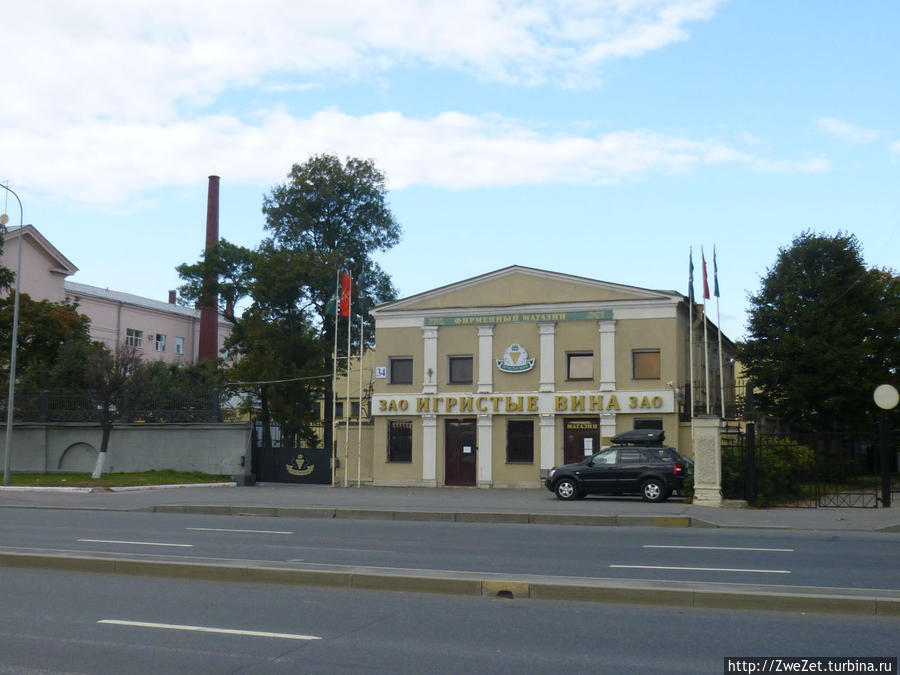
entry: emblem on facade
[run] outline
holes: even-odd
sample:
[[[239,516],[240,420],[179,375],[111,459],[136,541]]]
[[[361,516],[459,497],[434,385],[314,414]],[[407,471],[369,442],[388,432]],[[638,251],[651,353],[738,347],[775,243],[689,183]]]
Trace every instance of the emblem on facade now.
[[[504,372],[513,373],[525,372],[532,369],[535,362],[534,358],[529,359],[527,351],[519,344],[513,342],[505,351],[502,359],[496,359],[498,369]]]
[[[308,465],[304,466],[305,460],[302,454],[298,454],[291,464],[287,464],[285,468],[289,474],[296,476],[305,476],[311,474],[316,466],[314,465]]]

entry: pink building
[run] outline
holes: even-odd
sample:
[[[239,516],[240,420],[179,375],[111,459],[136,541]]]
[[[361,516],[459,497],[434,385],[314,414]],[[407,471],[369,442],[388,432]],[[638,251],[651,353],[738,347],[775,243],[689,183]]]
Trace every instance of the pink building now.
[[[31,225],[9,229],[5,237],[0,264],[15,272],[20,238],[22,242],[22,274],[20,291],[29,295],[32,299],[77,304],[79,313],[91,319],[91,339],[103,342],[112,350],[121,344],[132,344],[145,359],[160,360],[170,363],[195,363],[198,355],[200,336],[200,310],[176,304],[175,291],[169,291],[168,303],[109,289],[68,281],[67,277],[79,270]],[[232,327],[219,315],[217,335],[219,351]]]

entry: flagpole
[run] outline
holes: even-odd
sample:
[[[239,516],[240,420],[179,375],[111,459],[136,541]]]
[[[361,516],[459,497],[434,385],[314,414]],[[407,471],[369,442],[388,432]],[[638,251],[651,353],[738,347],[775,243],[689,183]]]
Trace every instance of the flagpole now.
[[[714,294],[716,298],[718,337],[719,376],[720,382],[720,395],[721,413],[723,420],[725,417],[725,394],[722,343],[722,327],[720,315],[719,289],[717,271],[717,262],[715,244],[714,246]]]
[[[689,366],[688,386],[690,392],[689,413],[689,419],[693,419],[694,409],[694,389],[693,385],[694,377],[693,324],[694,304],[693,279],[692,246],[690,252],[689,283]]]
[[[336,389],[337,363],[339,318],[339,307],[340,269],[336,270],[336,280],[335,291],[337,296],[334,311],[335,319],[334,338],[333,361],[332,396],[332,432],[331,436],[332,446],[332,459],[331,463],[332,467],[332,485],[335,485],[336,473],[337,447],[336,442]]]
[[[708,330],[706,310],[706,301],[709,297],[706,264],[705,257],[701,246],[701,251],[703,270],[704,294],[703,310],[704,334],[704,355],[705,377],[705,409],[706,415],[710,415],[710,391],[709,380],[710,376],[709,369],[708,346]]]
[[[358,372],[359,384],[358,391],[359,399],[358,416],[357,463],[357,487],[361,487],[361,464],[362,420],[362,396],[363,388],[362,383],[363,365],[364,343],[364,323],[363,304],[361,300],[360,305],[360,334],[359,367]]]
[[[348,296],[347,337],[347,366],[346,389],[345,430],[345,451],[344,486],[347,487],[349,483],[349,433],[351,410],[350,392],[351,362],[351,352],[352,292],[352,277],[349,277],[348,286]]]

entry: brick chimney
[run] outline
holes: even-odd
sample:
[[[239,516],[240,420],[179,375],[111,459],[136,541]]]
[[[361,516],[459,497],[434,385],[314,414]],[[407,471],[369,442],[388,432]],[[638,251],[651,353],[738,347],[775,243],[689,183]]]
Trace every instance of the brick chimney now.
[[[207,297],[201,297],[200,304],[201,313],[198,357],[198,361],[215,360],[218,356],[218,329],[217,294],[212,294]],[[217,244],[219,239],[219,176],[209,175],[206,232],[206,250]],[[207,283],[215,284],[216,279],[206,279]]]
[[[168,303],[171,304],[176,304],[176,291],[174,290],[169,290],[168,295]]]

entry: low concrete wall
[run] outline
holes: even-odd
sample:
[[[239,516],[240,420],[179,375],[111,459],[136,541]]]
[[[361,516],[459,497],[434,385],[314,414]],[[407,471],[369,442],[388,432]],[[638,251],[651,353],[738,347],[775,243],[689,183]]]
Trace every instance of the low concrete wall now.
[[[109,473],[168,469],[238,476],[249,475],[251,463],[250,423],[199,424],[127,424],[115,425],[110,435],[106,468]],[[58,472],[89,472],[93,470],[101,440],[101,429],[96,425],[77,423],[36,424],[16,424],[13,429],[10,458],[11,472],[53,473]],[[5,425],[0,425],[0,433],[5,434]]]

